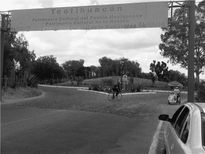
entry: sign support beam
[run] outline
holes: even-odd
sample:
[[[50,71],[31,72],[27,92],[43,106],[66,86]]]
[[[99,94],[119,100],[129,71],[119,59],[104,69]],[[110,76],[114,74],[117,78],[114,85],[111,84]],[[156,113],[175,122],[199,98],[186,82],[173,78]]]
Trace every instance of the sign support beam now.
[[[1,58],[0,67],[0,104],[2,101],[2,74],[3,76],[2,71],[3,73],[2,68],[2,58],[3,60],[2,55],[2,48],[1,50],[2,46],[2,37],[1,39],[2,35],[2,31],[0,28],[0,60]]]
[[[189,35],[188,33],[189,37],[189,43],[188,50],[189,48],[188,55],[188,102],[194,102],[194,92],[195,86],[194,82],[195,84],[194,75],[194,46],[195,30],[195,0],[190,0],[189,3]]]
[[[3,44],[4,37],[3,39],[4,33],[3,35],[3,30],[2,25],[3,27],[3,22],[4,18],[3,20],[3,15],[1,15],[1,20],[0,35],[0,60],[1,58],[0,67],[0,71],[1,69],[0,74],[0,104],[2,101],[2,90],[3,76],[3,48],[4,44],[3,46],[4,42]]]
[[[4,14],[0,14],[1,15],[1,19],[0,34],[0,60],[1,58],[0,67],[0,102],[2,102],[2,96],[3,80],[3,72],[4,56],[4,46],[5,36],[4,38],[5,33],[8,28],[8,22],[5,21],[8,20],[8,15]]]

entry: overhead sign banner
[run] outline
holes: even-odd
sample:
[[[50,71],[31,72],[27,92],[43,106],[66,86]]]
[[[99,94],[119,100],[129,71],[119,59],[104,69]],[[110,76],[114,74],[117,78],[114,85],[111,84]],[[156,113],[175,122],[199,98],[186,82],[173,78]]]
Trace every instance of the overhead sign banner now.
[[[166,27],[168,23],[168,2],[152,2],[150,3],[131,3],[111,5],[97,5],[93,6],[71,7],[51,8],[39,9],[17,10],[11,10],[11,28],[17,31],[31,31],[54,30],[79,29],[110,29],[133,28],[158,27]]]

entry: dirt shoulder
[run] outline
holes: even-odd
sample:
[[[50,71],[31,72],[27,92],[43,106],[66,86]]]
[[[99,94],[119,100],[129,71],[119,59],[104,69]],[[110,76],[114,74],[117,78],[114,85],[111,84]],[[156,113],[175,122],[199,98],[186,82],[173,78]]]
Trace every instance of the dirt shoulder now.
[[[3,91],[2,103],[8,103],[15,102],[19,100],[28,99],[40,96],[44,93],[39,89],[37,88],[24,87],[20,87],[18,88],[9,88],[5,90],[3,90]]]

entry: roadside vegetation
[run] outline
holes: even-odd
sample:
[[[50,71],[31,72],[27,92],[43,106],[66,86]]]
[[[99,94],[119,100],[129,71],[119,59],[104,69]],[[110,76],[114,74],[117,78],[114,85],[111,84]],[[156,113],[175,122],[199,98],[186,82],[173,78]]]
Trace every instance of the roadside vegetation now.
[[[8,88],[5,90],[3,90],[3,102],[8,102],[6,101],[17,99],[21,99],[33,97],[41,95],[42,93],[39,89],[35,88],[25,87],[19,87],[17,88]]]
[[[146,79],[134,77],[128,77],[128,81],[127,84],[124,84],[123,82],[122,87],[123,91],[121,92],[140,92],[144,90],[160,89],[161,90],[170,90],[170,88],[167,83],[168,82],[156,81],[154,85],[151,79]],[[106,77],[93,79],[87,79],[83,81],[83,85],[88,85],[89,89],[92,90],[100,91],[104,91],[109,90],[108,89],[113,87],[117,80],[118,81],[121,77],[119,76],[114,76],[110,77]]]

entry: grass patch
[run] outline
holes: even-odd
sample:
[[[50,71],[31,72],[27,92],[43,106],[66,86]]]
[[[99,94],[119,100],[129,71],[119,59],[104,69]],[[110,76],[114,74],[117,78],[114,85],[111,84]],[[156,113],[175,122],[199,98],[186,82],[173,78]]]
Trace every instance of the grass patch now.
[[[17,88],[14,88],[16,89],[10,88],[9,88],[5,90],[3,90],[3,100],[7,100],[18,99],[28,98],[37,96],[41,95],[42,92],[39,89],[35,88],[25,87],[27,88],[21,87]]]

